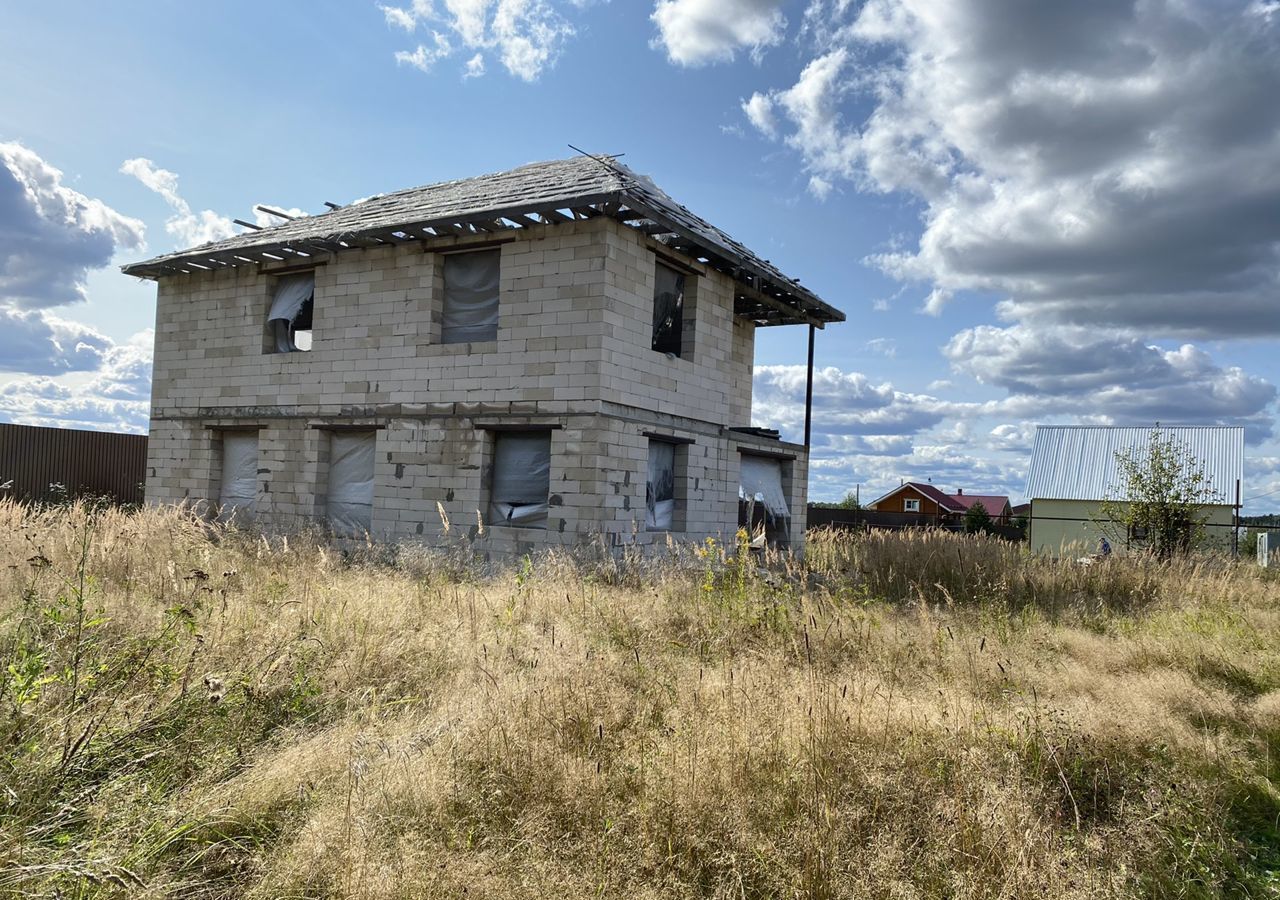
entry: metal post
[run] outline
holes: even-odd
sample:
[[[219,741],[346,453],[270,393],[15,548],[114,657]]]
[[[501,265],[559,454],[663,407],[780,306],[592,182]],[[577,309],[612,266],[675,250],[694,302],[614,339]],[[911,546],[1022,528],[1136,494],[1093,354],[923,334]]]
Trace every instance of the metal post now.
[[[1233,519],[1232,540],[1233,558],[1238,558],[1239,545],[1239,534],[1241,499],[1241,481],[1237,479],[1235,485],[1235,505],[1233,511]]]
[[[805,411],[804,438],[804,445],[807,450],[811,444],[811,427],[814,359],[815,333],[816,329],[814,325],[810,323],[809,328]]]

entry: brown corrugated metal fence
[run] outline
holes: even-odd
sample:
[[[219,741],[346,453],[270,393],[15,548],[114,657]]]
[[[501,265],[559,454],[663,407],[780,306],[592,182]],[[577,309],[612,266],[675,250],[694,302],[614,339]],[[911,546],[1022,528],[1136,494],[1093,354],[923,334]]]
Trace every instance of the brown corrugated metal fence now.
[[[109,497],[120,503],[140,503],[143,498],[147,445],[147,436],[7,424],[0,424],[0,486],[8,485],[8,489],[0,489],[0,496],[23,500],[53,500],[86,495]]]

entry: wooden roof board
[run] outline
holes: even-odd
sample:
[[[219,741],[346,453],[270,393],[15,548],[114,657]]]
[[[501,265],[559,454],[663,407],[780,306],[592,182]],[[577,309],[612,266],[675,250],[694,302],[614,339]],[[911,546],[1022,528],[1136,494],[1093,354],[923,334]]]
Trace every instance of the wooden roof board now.
[[[547,213],[544,218],[561,219],[554,210],[599,206],[625,219],[651,219],[707,255],[720,256],[739,268],[736,280],[773,299],[779,307],[796,311],[794,321],[818,324],[843,321],[846,316],[733,238],[676,202],[651,180],[612,160],[585,156],[526,165],[509,171],[402,190],[312,215],[121,267],[125,273],[154,279],[181,272],[212,258],[232,264],[237,254],[275,254],[335,249],[333,245],[356,244],[370,237],[404,234],[408,240],[425,237],[424,229],[476,219],[491,222],[504,218],[528,222],[528,214]]]

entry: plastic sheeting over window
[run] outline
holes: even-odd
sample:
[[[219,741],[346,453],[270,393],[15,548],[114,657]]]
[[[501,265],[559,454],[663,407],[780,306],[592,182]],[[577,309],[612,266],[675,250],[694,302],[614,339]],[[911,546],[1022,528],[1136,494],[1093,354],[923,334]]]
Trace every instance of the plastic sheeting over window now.
[[[268,316],[275,352],[290,352],[311,350],[314,289],[314,272],[306,272],[279,277],[275,294]]]
[[[356,432],[333,432],[330,436],[330,449],[328,487],[326,511],[328,520],[335,533],[346,536],[362,536],[371,529],[374,482],[374,467],[376,431]]]
[[[771,516],[790,517],[790,511],[787,499],[782,487],[782,469],[780,460],[742,454],[740,458],[740,499],[762,501],[765,508]]]
[[[543,431],[530,432],[500,432],[496,433],[489,517],[490,524],[532,528],[546,528],[550,482],[550,433]]]
[[[496,340],[499,320],[499,294],[500,250],[494,250],[449,254],[444,257],[444,295],[441,338],[441,343],[454,343]]]
[[[258,433],[254,431],[226,431],[221,434],[222,461],[218,517],[220,521],[251,521],[255,513],[257,490],[258,448]]]
[[[656,263],[653,320],[652,350],[680,356],[682,347],[683,314],[685,275],[668,266]]]
[[[650,440],[646,486],[646,529],[653,531],[667,531],[673,528],[675,501],[675,462],[676,446],[670,442]]]

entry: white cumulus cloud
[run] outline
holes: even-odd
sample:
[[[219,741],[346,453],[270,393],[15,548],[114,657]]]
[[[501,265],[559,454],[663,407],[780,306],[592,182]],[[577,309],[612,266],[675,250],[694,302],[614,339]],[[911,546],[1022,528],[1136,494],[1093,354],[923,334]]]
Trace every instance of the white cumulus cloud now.
[[[151,160],[144,158],[134,158],[125,161],[120,168],[121,173],[130,175],[164,199],[173,211],[173,215],[165,222],[165,229],[184,246],[195,246],[223,239],[239,232],[231,219],[210,210],[194,211],[178,192],[178,177],[175,173],[156,166]]]
[[[0,143],[0,309],[42,309],[85,300],[85,279],[90,270],[106,266],[117,251],[144,247],[145,224],[120,213],[98,199],[91,198],[63,184],[63,173],[20,143]]]
[[[658,0],[651,17],[659,31],[655,43],[664,48],[670,61],[685,66],[694,66],[731,60],[738,51],[745,48],[758,57],[765,48],[778,44],[784,36],[787,23],[781,10],[782,0]]]
[[[858,190],[903,193],[921,202],[925,229],[916,246],[877,255],[870,261],[893,276],[930,285],[928,311],[937,313],[957,291],[982,289],[1005,297],[999,311],[1010,320],[1140,329],[1148,335],[1229,337],[1280,333],[1273,303],[1280,285],[1280,94],[1280,18],[1246,0],[1094,0],[1065,4],[996,0],[868,0],[864,4],[814,0],[803,24],[814,54],[793,84],[758,93],[743,104],[747,118],[763,135],[783,140],[797,152],[819,197],[843,181]]]
[[[397,61],[428,72],[439,62],[464,51],[470,54],[463,68],[464,77],[478,77],[484,73],[486,53],[495,56],[510,74],[526,81],[535,81],[544,69],[554,64],[564,45],[577,32],[566,18],[550,0],[445,0],[438,4],[430,0],[415,0],[408,6],[380,6],[388,25],[413,34],[421,30],[429,34],[410,51],[399,51],[394,55]]]
[[[166,231],[173,236],[182,247],[193,247],[230,237],[242,231],[231,218],[210,210],[194,211],[178,191],[179,176],[175,173],[159,167],[148,158],[135,158],[124,161],[120,169],[121,173],[132,176],[163,199],[174,212],[165,224]],[[271,204],[255,204],[253,215],[255,224],[262,228],[280,225],[287,220],[263,211],[258,206],[266,206],[295,219],[309,214],[303,210]]]
[[[153,332],[149,329],[120,344],[99,335],[92,366],[84,366],[88,375],[60,374],[56,375],[30,374],[0,384],[0,421],[23,424],[143,433],[148,429]],[[61,323],[67,327],[84,328],[71,323]]]

